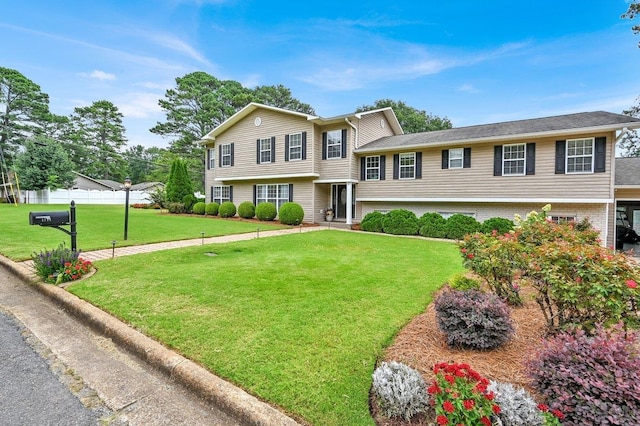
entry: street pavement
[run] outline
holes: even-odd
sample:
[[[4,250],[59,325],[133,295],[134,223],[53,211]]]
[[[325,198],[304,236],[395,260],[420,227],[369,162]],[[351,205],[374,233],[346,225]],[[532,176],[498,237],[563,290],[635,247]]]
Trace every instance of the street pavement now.
[[[92,392],[77,383],[74,377],[46,354],[46,350],[38,340],[8,313],[0,311],[0,364],[0,377],[2,381],[0,388],[0,425],[96,425],[100,418],[108,418],[111,413],[97,400],[90,406],[83,405],[78,398],[83,398],[87,403],[93,397]],[[77,396],[73,394],[67,383],[76,385]]]

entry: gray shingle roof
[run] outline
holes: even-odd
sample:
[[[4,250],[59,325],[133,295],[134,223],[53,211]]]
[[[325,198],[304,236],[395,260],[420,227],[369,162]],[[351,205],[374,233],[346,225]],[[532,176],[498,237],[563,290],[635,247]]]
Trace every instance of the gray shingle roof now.
[[[628,125],[635,127],[640,127],[640,119],[624,115],[601,111],[597,111],[540,118],[455,128],[445,130],[385,137],[371,142],[356,150],[356,152],[363,152],[408,147],[453,144],[457,142],[470,142],[494,139],[504,139],[521,135],[533,136],[537,133],[541,134],[559,132],[568,132],[572,130],[603,127],[624,127]]]
[[[616,158],[615,163],[615,186],[640,186],[640,157],[626,157],[624,158]]]

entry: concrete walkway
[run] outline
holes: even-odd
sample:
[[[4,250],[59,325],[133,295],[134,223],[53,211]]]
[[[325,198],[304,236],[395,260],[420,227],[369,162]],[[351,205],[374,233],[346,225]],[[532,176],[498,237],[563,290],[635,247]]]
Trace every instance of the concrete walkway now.
[[[199,365],[170,350],[108,314],[57,286],[41,283],[35,274],[32,261],[15,262],[0,255],[0,266],[12,272],[15,277],[32,285],[17,285],[7,273],[0,282],[0,305],[10,312],[30,330],[66,365],[88,383],[113,412],[118,413],[115,424],[139,425],[171,424],[214,425],[298,425],[298,423],[277,409],[261,401],[239,388],[217,377]],[[270,231],[160,243],[84,252],[80,256],[91,261],[108,259],[114,256],[123,256],[206,244],[239,241],[327,229],[319,226]]]

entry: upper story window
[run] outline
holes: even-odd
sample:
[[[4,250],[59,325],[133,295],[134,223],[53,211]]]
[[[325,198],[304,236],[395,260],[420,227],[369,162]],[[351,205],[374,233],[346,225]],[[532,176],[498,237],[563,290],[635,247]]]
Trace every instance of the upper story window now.
[[[567,140],[566,173],[593,173],[594,157],[594,138],[586,138],[584,139],[579,139]]]
[[[233,165],[233,144],[224,144],[220,146],[220,167],[229,167]]]
[[[288,157],[289,162],[290,161],[300,160],[304,157],[302,155],[303,151],[302,138],[302,133],[298,133],[294,134],[289,134],[289,141],[288,150],[289,148]]]
[[[370,156],[365,158],[365,179],[368,181],[375,181],[380,180],[380,156]]]
[[[464,148],[458,148],[456,149],[450,149],[449,152],[448,164],[448,168],[453,169],[459,168],[463,168]]]
[[[264,139],[259,139],[258,143],[259,147],[259,163],[263,164],[266,163],[271,163],[272,159],[272,149],[271,138],[262,138]]]
[[[504,145],[502,148],[502,159],[503,169],[502,174],[506,176],[511,175],[525,175],[525,150],[526,144],[514,144],[512,145]]]
[[[341,130],[336,130],[327,132],[327,159],[338,158],[342,158],[342,134]]]
[[[208,162],[207,162],[209,170],[210,169],[214,169],[215,165],[215,150],[214,148],[210,148],[207,152],[208,152]]]
[[[415,153],[402,153],[399,157],[399,179],[415,179],[415,173],[416,157]]]

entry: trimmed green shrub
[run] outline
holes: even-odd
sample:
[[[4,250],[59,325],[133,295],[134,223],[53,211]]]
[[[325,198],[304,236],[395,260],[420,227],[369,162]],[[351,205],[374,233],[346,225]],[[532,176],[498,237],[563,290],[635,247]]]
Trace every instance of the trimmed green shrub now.
[[[214,216],[218,215],[220,205],[216,202],[211,202],[206,205],[205,211],[206,215],[209,215]]]
[[[194,204],[192,210],[193,213],[199,215],[205,215],[206,205],[204,202],[198,202]]]
[[[230,218],[236,215],[237,210],[235,205],[233,202],[229,201],[225,201],[220,205],[219,209],[219,213],[222,218]]]
[[[279,210],[278,216],[281,223],[288,225],[298,225],[302,223],[304,216],[304,211],[300,204],[293,202],[287,202],[282,204]]]
[[[425,381],[419,372],[404,364],[394,361],[388,362],[383,362],[374,371],[373,376],[372,391],[382,412],[388,417],[401,417],[408,421],[415,415],[427,411],[429,407]]]
[[[255,217],[255,206],[252,202],[248,201],[243,201],[238,207],[238,214],[241,218],[250,219],[254,217]]]
[[[502,426],[543,426],[545,423],[543,415],[533,397],[524,388],[516,387],[509,383],[504,383],[491,381],[487,389],[495,395],[494,401],[500,408],[500,413],[497,415],[501,422]]]
[[[264,221],[273,221],[277,215],[277,210],[275,204],[268,202],[261,202],[256,207],[256,216],[259,220]]]
[[[445,229],[446,220],[443,216],[436,212],[427,212],[422,215],[418,221],[420,227],[419,230],[419,234],[425,237],[438,238],[445,238],[446,234]]]
[[[495,217],[486,220],[482,223],[481,232],[488,234],[492,234],[494,230],[498,234],[504,234],[509,232],[513,230],[515,225],[513,221],[505,218],[499,217]]]
[[[382,222],[384,218],[385,214],[377,211],[369,213],[365,215],[360,224],[361,230],[371,232],[382,232],[383,230]]]
[[[454,347],[468,348],[484,350],[499,347],[505,343],[512,337],[514,330],[508,306],[494,294],[481,292],[476,290],[460,291],[451,289],[443,292],[436,298],[434,305],[436,312],[436,318],[440,329],[446,336],[448,345]]]
[[[445,237],[450,239],[461,240],[465,235],[474,233],[479,231],[482,225],[473,217],[461,214],[454,214],[448,218],[444,226],[445,232]]]
[[[640,425],[640,357],[638,353],[638,336],[637,332],[625,331],[619,324],[609,331],[598,325],[593,335],[587,335],[584,330],[576,329],[561,333],[546,341],[527,365],[527,371],[534,389],[546,397],[549,405],[552,409],[559,410],[565,415],[562,425]]]
[[[383,230],[384,233],[396,235],[417,235],[418,231],[418,220],[415,214],[411,211],[404,209],[394,209],[384,215],[382,222]]]
[[[451,279],[449,284],[451,288],[462,291],[471,290],[480,290],[481,285],[481,281],[475,278],[469,277],[464,274],[457,274]]]
[[[186,213],[185,205],[183,203],[175,202],[169,202],[167,206],[169,213],[180,214]]]
[[[192,212],[193,205],[196,203],[196,197],[192,194],[188,194],[183,197],[183,203],[185,207],[186,212]]]

